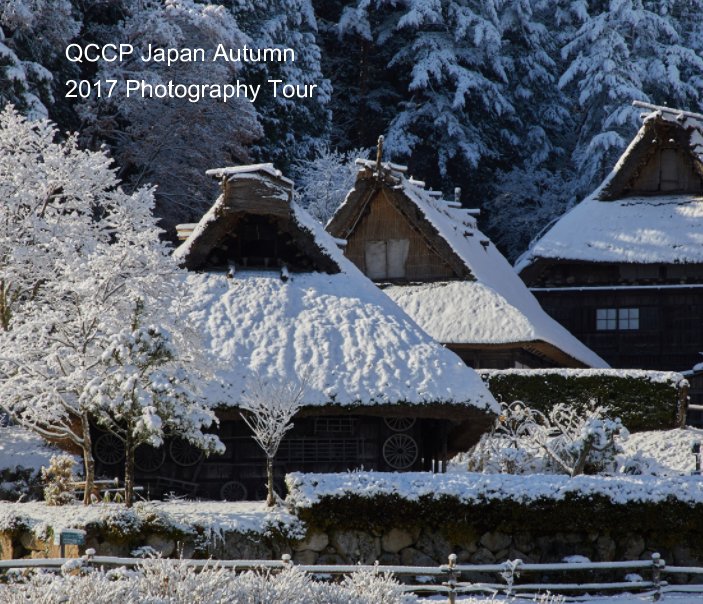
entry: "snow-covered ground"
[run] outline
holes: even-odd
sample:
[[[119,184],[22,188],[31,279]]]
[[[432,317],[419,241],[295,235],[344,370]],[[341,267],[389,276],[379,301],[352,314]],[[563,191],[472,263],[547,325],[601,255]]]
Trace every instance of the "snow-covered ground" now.
[[[37,435],[19,426],[0,427],[0,469],[13,469],[19,467],[38,470],[43,466],[48,466],[51,456],[62,453],[58,447],[51,445]]]
[[[638,455],[642,462],[646,464],[650,472],[661,476],[668,475],[690,474],[695,468],[695,458],[692,452],[692,446],[694,442],[699,441],[703,443],[703,430],[695,428],[688,427],[664,431],[649,431],[632,434],[622,444],[626,455]]]
[[[633,604],[645,602],[653,602],[652,595],[621,594],[622,595],[594,596],[585,596],[566,600],[560,596],[551,596],[541,595],[533,597],[529,596],[460,596],[456,601],[466,604],[490,604],[538,602],[542,604],[560,604],[564,602],[586,602],[590,604],[604,604],[608,603],[621,604]],[[700,604],[703,599],[703,594],[683,594],[667,593],[661,601],[677,604]],[[436,597],[421,598],[418,602],[446,602],[446,596],[434,596]]]

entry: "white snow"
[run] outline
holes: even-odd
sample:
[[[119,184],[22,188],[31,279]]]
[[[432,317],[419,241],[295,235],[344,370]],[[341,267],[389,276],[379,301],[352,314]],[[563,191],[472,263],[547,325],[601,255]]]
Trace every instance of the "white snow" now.
[[[556,347],[575,359],[591,367],[607,367],[607,363],[582,343],[545,312],[502,254],[476,226],[476,220],[471,210],[456,208],[434,197],[431,191],[425,190],[415,181],[407,180],[403,174],[396,172],[397,186],[422,213],[437,232],[450,246],[476,279],[472,282],[447,282],[389,286],[383,290],[396,302],[434,338],[444,343],[462,343],[477,344],[544,341]],[[359,163],[368,168],[376,165],[368,161]]]
[[[297,508],[311,507],[325,497],[341,497],[352,495],[369,498],[381,495],[394,495],[413,502],[422,497],[436,499],[446,496],[454,497],[465,503],[483,503],[500,500],[510,500],[526,504],[542,499],[561,500],[570,495],[583,497],[602,496],[617,504],[636,502],[662,502],[670,498],[688,503],[703,504],[703,478],[699,476],[672,476],[662,477],[647,475],[590,476],[580,475],[572,478],[566,475],[546,474],[519,475],[460,472],[437,474],[415,472],[403,473],[353,472],[343,474],[297,473],[287,474],[286,481],[289,492],[287,502]]]
[[[380,291],[353,275],[342,273],[331,275],[318,273],[294,274],[284,283],[278,273],[239,271],[230,280],[224,274],[190,274],[185,285],[195,307],[191,315],[191,326],[200,333],[205,347],[218,363],[213,368],[221,383],[212,382],[206,391],[212,405],[238,405],[253,375],[286,381],[297,375],[305,379],[307,390],[304,401],[306,406],[334,403],[339,405],[437,402],[466,403],[497,411],[494,400],[474,371],[469,369],[452,353],[435,342],[421,330]]]
[[[613,201],[599,201],[596,192],[569,211],[519,260],[515,270],[521,271],[539,257],[545,258],[601,262],[646,263],[703,263],[703,197],[680,195],[629,197]]]
[[[295,184],[289,179],[283,176],[282,172],[274,167],[273,163],[262,163],[258,164],[252,164],[212,169],[206,171],[207,175],[216,177],[235,176],[263,172],[275,177],[291,185]]]
[[[497,412],[499,407],[476,373],[451,352],[434,341],[352,264],[342,253],[331,236],[304,210],[292,202],[292,218],[302,228],[311,232],[317,244],[340,267],[341,273],[291,273],[285,282],[281,280],[279,271],[238,270],[232,278],[216,273],[189,274],[184,287],[194,307],[191,317],[191,327],[200,333],[205,347],[213,357],[213,370],[219,379],[209,384],[206,393],[212,405],[237,405],[253,376],[285,382],[297,377],[306,383],[305,406],[326,404],[357,405],[404,403],[425,404],[441,402],[472,406]],[[175,255],[182,258],[209,221],[216,220],[221,197],[206,214],[188,239],[176,250]]]
[[[52,456],[65,453],[56,446],[50,444],[44,439],[32,432],[20,426],[0,427],[0,469],[13,469],[18,467],[39,470],[44,466],[48,466]]]
[[[663,431],[650,431],[631,434],[627,439],[621,443],[626,456],[632,456],[637,455],[641,466],[648,471],[659,476],[674,476],[684,473],[689,474],[695,470],[695,458],[692,452],[692,446],[694,442],[703,442],[703,430],[690,427]]]
[[[477,281],[447,281],[422,284],[400,285],[390,285],[382,289],[436,340],[449,344],[469,343],[490,344],[545,340],[537,327],[523,312],[495,290]],[[596,356],[583,347],[581,359]],[[591,364],[603,367],[603,362],[598,363],[595,358],[591,358]]]
[[[590,377],[594,375],[638,379],[643,379],[655,383],[668,383],[677,388],[684,385],[685,378],[680,372],[633,369],[614,369],[610,368],[598,369],[549,368],[543,369],[483,369],[479,370],[479,374],[490,376],[503,374],[524,376],[557,375],[565,377]]]

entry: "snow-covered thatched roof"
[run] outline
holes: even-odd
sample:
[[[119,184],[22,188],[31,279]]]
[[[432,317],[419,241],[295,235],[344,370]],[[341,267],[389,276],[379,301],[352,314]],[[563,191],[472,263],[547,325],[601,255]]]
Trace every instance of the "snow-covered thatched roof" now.
[[[334,238],[288,197],[261,199],[238,197],[238,193],[247,190],[239,180],[258,178],[258,188],[277,187],[279,183],[267,168],[250,171],[223,171],[223,193],[174,254],[194,271],[186,279],[185,289],[193,305],[192,327],[201,334],[220,383],[213,382],[207,392],[214,405],[236,406],[254,376],[280,383],[303,378],[307,387],[304,402],[307,407],[360,407],[364,413],[413,406],[412,414],[429,417],[448,417],[488,422],[497,405],[476,373],[465,366],[457,356],[434,341],[338,251]],[[267,270],[249,270],[238,267],[218,271],[207,265],[208,251],[218,247],[236,228],[236,217],[271,211],[280,232],[291,234],[301,250],[312,253],[315,270],[288,270],[277,266]],[[220,222],[228,225],[228,231],[219,228]]]
[[[360,173],[356,184],[327,227],[332,234],[343,239],[349,237],[378,187],[384,187],[393,193],[392,198],[397,207],[454,272],[455,279],[420,283],[395,283],[384,287],[383,291],[402,307],[429,334],[442,343],[473,346],[513,344],[527,347],[546,355],[564,366],[607,367],[606,363],[546,313],[497,248],[477,227],[474,210],[458,207],[458,203],[443,200],[434,192],[426,189],[423,183],[409,179],[402,172],[387,164],[382,165],[382,179],[377,178],[375,162],[359,160]]]
[[[664,107],[643,105],[651,111],[646,114],[641,128],[603,183],[589,196],[559,219],[517,262],[516,269],[521,273],[540,260],[561,260],[585,262],[654,264],[661,263],[703,263],[703,191],[701,187],[703,176],[703,116]],[[657,180],[656,152],[662,148],[669,148],[680,155],[681,188],[672,187],[668,192],[648,182],[647,178]]]

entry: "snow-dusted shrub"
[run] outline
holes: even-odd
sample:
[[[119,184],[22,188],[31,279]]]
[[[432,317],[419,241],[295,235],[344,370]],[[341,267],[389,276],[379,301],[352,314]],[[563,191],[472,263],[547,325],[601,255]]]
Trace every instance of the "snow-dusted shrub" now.
[[[396,579],[389,573],[380,573],[373,571],[360,571],[346,576],[342,583],[342,587],[347,593],[347,603],[352,604],[364,604],[368,602],[373,602],[379,604],[391,604],[414,601],[416,599],[405,594]]]
[[[519,401],[501,405],[501,412],[491,432],[483,435],[480,440],[469,453],[467,461],[469,471],[518,474],[543,471],[544,462],[541,456],[541,450],[532,437],[536,431],[548,425],[548,419],[539,411],[531,408]]]
[[[130,508],[122,508],[108,507],[101,519],[101,527],[105,534],[112,538],[120,540],[137,535],[144,529],[144,523],[142,519],[134,509]]]
[[[594,407],[585,415],[578,414],[572,407],[557,404],[549,416],[550,423],[557,436],[550,437],[538,434],[537,438],[553,463],[561,470],[574,476],[580,474],[613,473],[617,466],[617,456],[624,451],[615,437],[627,438],[628,432],[619,418],[611,419],[606,416],[606,410],[601,407]]]
[[[73,472],[73,468],[75,461],[71,455],[65,454],[52,456],[48,467],[41,467],[41,475],[44,482],[44,499],[48,505],[65,505],[74,501]]]
[[[188,567],[187,562],[157,559],[147,560],[135,571],[120,569],[105,571],[81,567],[66,568],[62,574],[41,573],[19,578],[9,585],[0,585],[0,601],[7,604],[38,602],[46,604],[98,604],[118,602],[125,604],[355,604],[409,604],[417,601],[417,597],[404,595],[398,583],[389,575],[366,571],[355,573],[338,583],[327,583],[316,581],[293,565],[279,572],[268,571],[236,573],[213,564],[200,571]]]
[[[516,474],[543,472],[565,473],[573,476],[585,473],[589,474],[614,472],[618,465],[618,456],[624,452],[617,438],[624,439],[629,435],[619,418],[609,419],[606,408],[593,406],[582,412],[571,406],[562,404],[555,405],[547,415],[518,401],[508,404],[502,403],[502,411],[492,431],[483,437],[467,456],[468,469],[472,471],[497,472]]]

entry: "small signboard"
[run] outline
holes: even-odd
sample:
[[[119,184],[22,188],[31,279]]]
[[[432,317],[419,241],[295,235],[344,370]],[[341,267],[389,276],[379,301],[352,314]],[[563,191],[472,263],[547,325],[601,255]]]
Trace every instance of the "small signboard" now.
[[[54,544],[62,546],[69,545],[82,545],[85,543],[86,533],[84,530],[78,529],[63,529],[55,533],[54,538]]]

